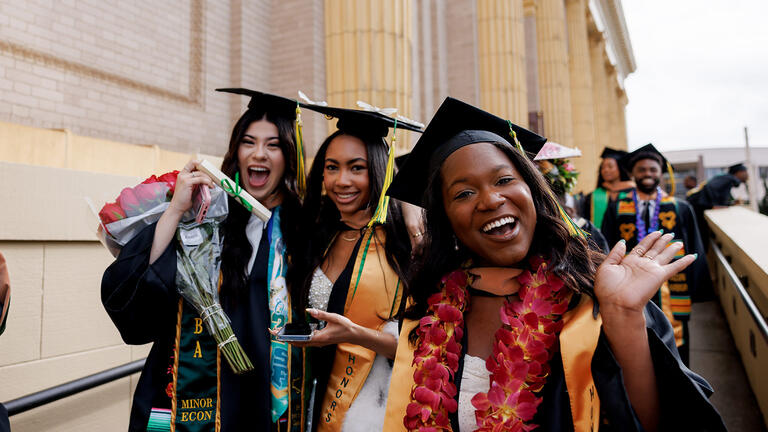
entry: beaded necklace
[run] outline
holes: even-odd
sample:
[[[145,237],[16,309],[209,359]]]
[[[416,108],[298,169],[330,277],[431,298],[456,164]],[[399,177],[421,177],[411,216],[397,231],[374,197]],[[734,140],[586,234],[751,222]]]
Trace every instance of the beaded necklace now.
[[[657,231],[659,227],[659,219],[660,205],[663,193],[661,188],[657,186],[656,189],[656,197],[654,200],[655,204],[653,213],[650,219],[651,226],[646,228],[645,220],[643,219],[642,212],[639,211],[639,204],[637,190],[632,194],[635,207],[635,224],[637,228],[638,235],[637,236],[637,241],[640,242],[647,234],[649,232]]]

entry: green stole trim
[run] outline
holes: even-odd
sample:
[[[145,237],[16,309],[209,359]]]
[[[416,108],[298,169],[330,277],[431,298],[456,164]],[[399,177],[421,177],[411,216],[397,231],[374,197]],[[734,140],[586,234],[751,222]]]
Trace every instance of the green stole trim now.
[[[636,221],[636,211],[633,198],[634,190],[619,193],[616,205],[617,217],[616,219],[620,237],[626,241],[627,254],[638,244]],[[672,302],[671,308],[675,319],[687,319],[690,314],[690,294],[688,284],[687,269],[675,275],[668,281]],[[668,233],[672,231],[675,235],[673,242],[681,242],[683,238],[683,227],[678,224],[679,216],[677,209],[677,203],[674,197],[669,196],[661,199],[659,214],[659,227]],[[660,289],[652,299],[661,308],[661,292]],[[685,246],[674,256],[675,260],[686,255]]]
[[[601,229],[605,213],[608,206],[608,196],[607,191],[601,187],[594,190],[591,196],[591,204],[590,208],[591,210],[590,221],[599,229]]]

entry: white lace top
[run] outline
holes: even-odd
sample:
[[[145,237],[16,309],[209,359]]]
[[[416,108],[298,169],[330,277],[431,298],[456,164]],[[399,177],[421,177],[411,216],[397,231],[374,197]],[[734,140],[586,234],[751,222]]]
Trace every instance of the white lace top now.
[[[363,386],[347,412],[341,432],[381,430],[384,419],[387,397],[392,370],[392,366],[386,357],[380,355],[376,355],[370,372]],[[309,302],[312,307],[326,311],[333,284],[318,267],[314,272],[309,295]],[[382,333],[390,334],[398,338],[398,325],[397,321],[392,320],[386,322],[381,329]],[[323,397],[325,389],[317,389],[315,397]]]
[[[487,392],[490,388],[490,373],[486,368],[484,359],[469,355],[465,355],[459,396],[458,413],[459,426],[460,432],[466,432],[473,431],[477,429],[475,413],[475,409],[470,400],[478,393]]]

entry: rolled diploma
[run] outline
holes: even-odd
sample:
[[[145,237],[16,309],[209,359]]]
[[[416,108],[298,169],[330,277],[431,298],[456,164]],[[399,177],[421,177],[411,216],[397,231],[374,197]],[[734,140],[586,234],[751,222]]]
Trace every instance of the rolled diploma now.
[[[208,161],[203,159],[198,166],[198,170],[208,175],[214,182],[218,186],[225,190],[229,195],[246,202],[251,205],[251,212],[254,214],[266,223],[271,217],[271,211],[254,198],[243,189],[239,192],[239,196],[237,196],[230,191],[226,191],[222,186],[222,181],[226,179],[233,188],[237,188],[236,183]]]

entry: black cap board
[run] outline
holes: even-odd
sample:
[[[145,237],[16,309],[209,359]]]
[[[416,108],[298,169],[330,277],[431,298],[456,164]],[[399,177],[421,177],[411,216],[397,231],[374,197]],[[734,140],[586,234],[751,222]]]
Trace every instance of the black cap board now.
[[[395,118],[375,111],[371,111],[307,104],[302,103],[301,107],[321,113],[329,117],[337,118],[337,129],[348,132],[355,135],[372,136],[386,138],[389,133],[389,129],[395,126]],[[421,132],[422,128],[417,125],[398,119],[397,124],[397,129],[403,129],[412,131]]]
[[[623,156],[619,162],[630,174],[634,166],[637,162],[646,159],[651,159],[655,160],[660,164],[662,173],[666,173],[668,170],[666,158],[651,144],[649,143]]]
[[[389,188],[388,195],[395,198],[422,207],[423,194],[431,175],[450,154],[462,147],[470,144],[482,142],[508,142],[511,146],[516,146],[510,130],[514,130],[518,140],[531,159],[535,156],[546,142],[545,138],[501,118],[454,98],[448,97],[443,102],[417,142]]]
[[[623,157],[628,154],[628,152],[614,149],[607,147],[602,152],[600,157],[604,159],[606,158],[610,158],[614,159],[619,160]]]
[[[734,174],[740,171],[747,171],[747,167],[742,163],[741,162],[734,165],[728,167],[728,173],[730,174]]]
[[[215,91],[247,96],[252,97],[248,105],[248,109],[260,109],[266,111],[272,111],[277,112],[291,119],[295,119],[296,113],[297,101],[291,99],[276,95],[248,89],[242,88],[220,88]]]

